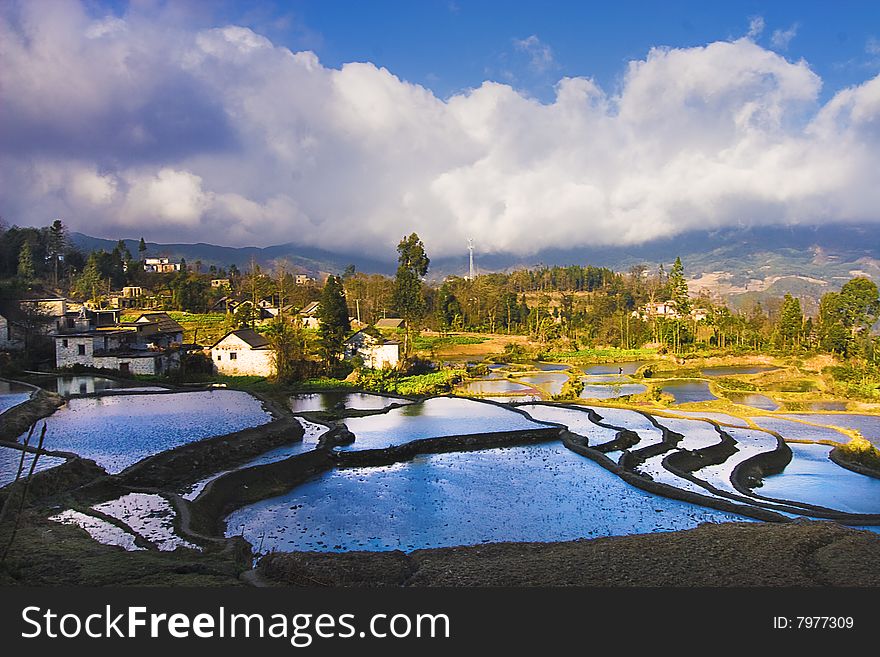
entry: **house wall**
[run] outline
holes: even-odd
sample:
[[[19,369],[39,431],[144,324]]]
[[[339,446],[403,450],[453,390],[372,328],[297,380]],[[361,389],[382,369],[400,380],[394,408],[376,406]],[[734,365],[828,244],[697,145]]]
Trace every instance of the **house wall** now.
[[[95,346],[95,338],[91,337],[56,337],[55,341],[56,363],[56,367],[62,368],[78,364],[80,365],[93,366]],[[84,344],[85,352],[82,356],[79,353],[79,346]],[[99,348],[103,348],[103,340],[102,338]]]
[[[114,356],[102,356],[93,358],[89,365],[93,367],[120,370],[122,369],[122,364],[128,364],[128,371],[134,374],[159,374],[165,371],[166,358],[159,355],[151,357],[141,357],[137,358]]]
[[[211,349],[211,359],[216,372],[229,375],[272,376],[276,372],[272,360],[272,349],[253,349],[245,342],[231,335]],[[234,353],[235,359],[230,355]]]

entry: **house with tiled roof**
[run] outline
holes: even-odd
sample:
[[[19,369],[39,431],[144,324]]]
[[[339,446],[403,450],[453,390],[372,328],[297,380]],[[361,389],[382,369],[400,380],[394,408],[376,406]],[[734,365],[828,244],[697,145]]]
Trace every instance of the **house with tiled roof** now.
[[[267,377],[275,374],[275,368],[273,353],[269,341],[263,336],[252,329],[239,329],[228,333],[210,348],[210,355],[214,369],[218,373],[236,376],[246,375]]]

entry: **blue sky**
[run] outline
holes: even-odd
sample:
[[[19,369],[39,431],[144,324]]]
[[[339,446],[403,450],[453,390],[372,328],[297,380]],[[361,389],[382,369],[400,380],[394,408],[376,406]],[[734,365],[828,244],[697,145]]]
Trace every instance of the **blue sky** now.
[[[550,248],[640,243],[696,230],[746,226],[880,222],[880,2],[491,2],[487,0],[233,2],[137,0],[23,0],[0,3],[0,82],[5,92],[0,115],[0,215],[7,224],[46,226],[59,217],[72,229],[103,237],[264,246],[288,242],[387,258],[402,235],[417,231],[434,254],[458,253],[472,236],[479,252],[533,253]]]
[[[337,67],[352,61],[369,61],[389,69],[401,78],[429,87],[442,98],[488,79],[513,83],[541,98],[551,98],[553,85],[562,76],[593,76],[606,90],[618,83],[628,61],[643,58],[653,46],[690,47],[747,35],[752,18],[762,18],[765,27],[755,40],[793,60],[805,58],[826,83],[823,97],[842,87],[862,81],[868,71],[880,70],[880,2],[854,1],[742,2],[621,0],[616,2],[461,0],[380,0],[369,2],[308,0],[291,2],[231,3],[219,9],[215,20],[239,21],[294,49],[312,49],[326,66]],[[534,36],[551,51],[554,60],[540,70],[531,65],[531,53],[515,44]],[[870,52],[872,42],[878,51]]]

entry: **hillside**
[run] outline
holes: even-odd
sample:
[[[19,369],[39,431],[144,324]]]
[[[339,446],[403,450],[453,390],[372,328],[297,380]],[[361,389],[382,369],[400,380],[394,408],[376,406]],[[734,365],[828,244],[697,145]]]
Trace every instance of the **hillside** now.
[[[736,229],[713,232],[696,232],[635,246],[599,247],[546,251],[530,256],[479,253],[479,244],[475,259],[478,271],[482,273],[545,265],[591,264],[625,272],[634,265],[645,264],[653,271],[663,262],[667,269],[676,256],[682,256],[693,293],[705,291],[730,301],[736,307],[753,300],[762,301],[789,293],[802,298],[809,312],[823,293],[858,275],[880,280],[880,240],[875,226],[866,224],[817,227],[804,226]],[[337,253],[291,243],[267,247],[227,247],[208,244],[165,244],[149,242],[148,254],[167,256],[173,260],[184,258],[190,263],[200,260],[204,266],[247,268],[252,260],[263,266],[270,266],[275,259],[282,259],[313,274],[322,272],[341,273],[347,265],[354,264],[359,271],[392,275],[396,265],[394,252],[382,258],[356,254]],[[463,246],[461,256],[432,258],[429,278],[437,282],[449,275],[466,275],[468,266],[466,250]],[[82,250],[113,249],[116,241],[72,233],[71,240]],[[133,254],[137,253],[138,239],[125,239],[126,245]]]

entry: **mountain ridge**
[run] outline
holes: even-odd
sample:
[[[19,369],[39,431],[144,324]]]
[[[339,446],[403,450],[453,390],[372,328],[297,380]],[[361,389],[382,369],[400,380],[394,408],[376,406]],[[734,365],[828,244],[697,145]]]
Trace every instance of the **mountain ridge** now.
[[[475,259],[479,273],[507,271],[517,268],[576,264],[600,266],[623,272],[635,265],[645,264],[654,272],[662,263],[667,269],[675,257],[682,257],[693,293],[704,291],[727,300],[745,298],[760,300],[763,295],[781,296],[787,292],[812,301],[856,275],[863,275],[880,282],[880,241],[877,228],[870,224],[847,224],[821,227],[797,226],[728,229],[713,231],[695,231],[638,245],[583,247],[569,250],[553,249],[525,257],[507,253],[485,254],[476,253]],[[340,253],[291,243],[262,247],[226,247],[202,242],[193,244],[147,242],[148,255],[169,257],[173,262],[184,258],[191,264],[200,259],[206,268],[211,265],[228,268],[232,264],[243,270],[253,261],[265,268],[277,260],[285,260],[311,274],[328,273],[339,274],[350,264],[360,272],[393,275],[396,265],[394,259],[382,260],[359,254]],[[468,259],[464,246],[460,256],[432,258],[429,279],[439,281],[449,275],[467,275]],[[71,232],[71,242],[82,250],[112,249],[118,241]],[[124,239],[131,254],[137,254],[139,239]]]

